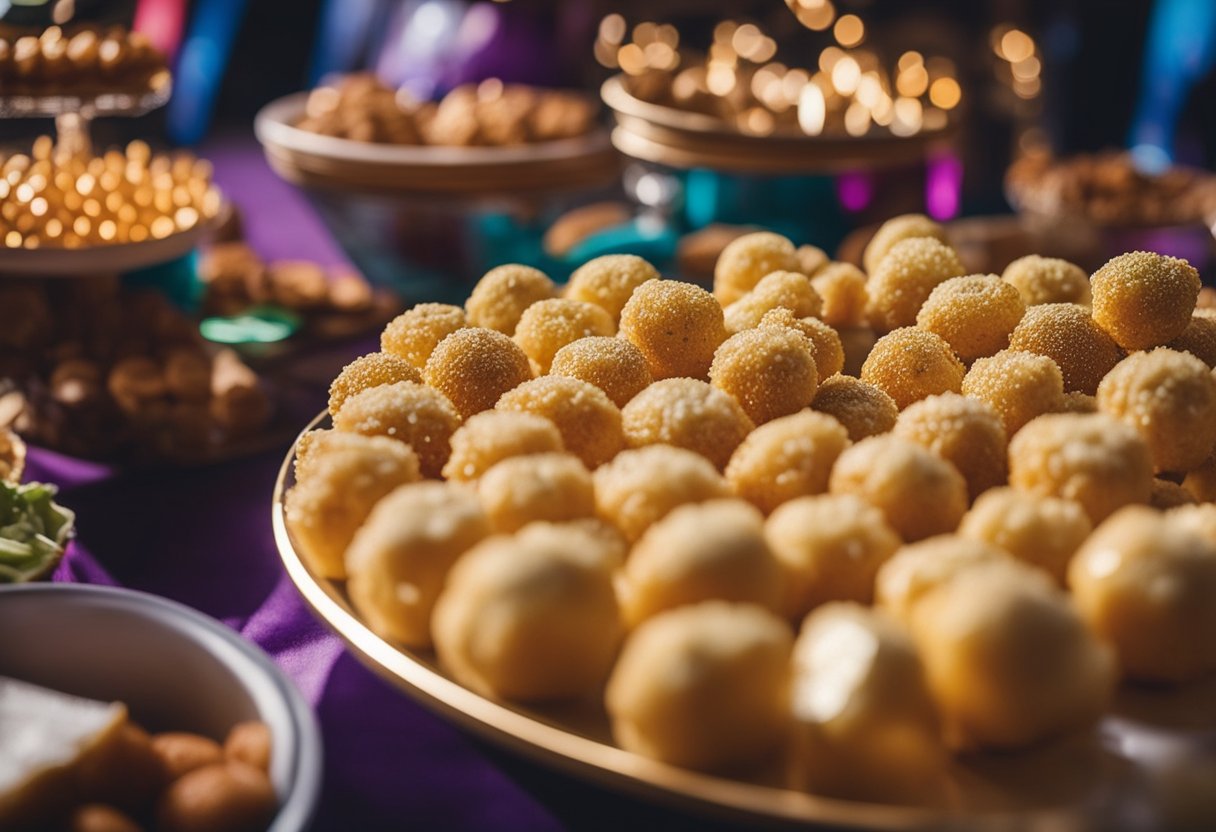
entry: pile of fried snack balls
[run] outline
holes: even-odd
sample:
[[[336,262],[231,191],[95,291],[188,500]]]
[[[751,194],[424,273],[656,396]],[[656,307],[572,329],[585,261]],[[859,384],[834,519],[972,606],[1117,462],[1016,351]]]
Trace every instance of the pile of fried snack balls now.
[[[679,766],[734,773],[784,752],[793,787],[849,798],[920,802],[935,799],[952,750],[1026,748],[1096,723],[1121,679],[1181,684],[1216,670],[1216,312],[1197,307],[1201,279],[1187,262],[1141,251],[1114,258],[1091,277],[1070,263],[1033,256],[1011,263],[1002,276],[966,273],[939,226],[918,214],[888,221],[865,250],[865,272],[761,231],[735,240],[717,261],[713,292],[661,276],[641,258],[619,254],[590,261],[561,290],[535,269],[510,264],[486,273],[464,305],[418,304],[384,329],[381,351],[353,361],[330,389],[333,427],[303,437],[284,511],[297,548],[317,575],[345,583],[353,607],[379,635],[409,648],[434,650],[448,673],[480,693],[522,703],[602,696],[620,746]],[[846,375],[842,332],[873,332],[859,376]]]

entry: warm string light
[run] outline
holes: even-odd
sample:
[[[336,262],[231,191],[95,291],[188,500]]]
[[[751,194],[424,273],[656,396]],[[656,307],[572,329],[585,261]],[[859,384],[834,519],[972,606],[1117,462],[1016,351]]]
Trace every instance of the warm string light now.
[[[213,184],[211,163],[184,153],[154,155],[146,142],[132,141],[124,151],[112,150],[98,156],[65,153],[46,135],[35,140],[29,155],[16,154],[0,159],[0,235],[6,248],[78,248],[162,239],[195,226],[218,215],[223,200]]]
[[[962,92],[952,60],[907,50],[889,72],[875,52],[863,47],[868,34],[864,21],[854,13],[838,16],[830,0],[786,0],[802,24],[816,31],[830,31],[834,42],[824,47],[809,68],[791,67],[776,60],[777,42],[754,23],[725,20],[714,26],[712,41],[704,55],[680,49],[680,35],[673,26],[642,22],[630,29],[624,17],[614,13],[600,20],[594,56],[604,66],[622,70],[633,93],[646,100],[718,116],[747,134],[767,135],[783,128],[800,130],[807,135],[842,134],[860,138],[876,127],[902,137],[947,127],[950,112],[961,104]],[[1015,37],[1008,46],[1016,54],[1027,46]],[[1031,53],[1016,66],[1027,69],[1034,58]]]
[[[1003,24],[993,29],[990,35],[990,41],[994,54],[1001,60],[996,66],[997,75],[1020,99],[1030,100],[1036,98],[1041,92],[1041,75],[1042,65],[1037,46],[1033,38],[1025,32],[1008,24]]]

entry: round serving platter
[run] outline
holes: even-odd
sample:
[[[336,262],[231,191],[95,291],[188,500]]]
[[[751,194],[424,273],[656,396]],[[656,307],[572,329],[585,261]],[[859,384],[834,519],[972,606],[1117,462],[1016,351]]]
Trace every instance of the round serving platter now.
[[[275,484],[272,506],[273,533],[287,574],[316,615],[343,639],[356,657],[411,698],[465,730],[564,773],[618,791],[719,819],[755,826],[880,830],[941,829],[996,830],[1141,830],[1182,827],[1211,828],[1216,821],[1216,679],[1175,690],[1123,689],[1112,710],[1092,732],[1018,754],[976,754],[959,757],[952,769],[948,806],[928,808],[829,799],[785,788],[777,764],[741,779],[710,775],[668,765],[622,749],[613,743],[607,716],[598,700],[529,707],[488,698],[461,685],[439,664],[433,652],[410,649],[377,636],[352,607],[341,583],[318,577],[301,558],[286,527],[283,498],[293,482],[294,447],[284,461]],[[330,426],[328,416],[322,413],[304,431]]]
[[[393,145],[358,141],[317,134],[296,126],[304,116],[308,93],[298,93],[278,99],[262,108],[255,118],[255,132],[273,169],[283,178],[303,186],[386,193],[472,194],[496,192],[563,190],[610,184],[619,174],[618,159],[605,130],[598,129],[585,136],[506,147],[461,147]]]

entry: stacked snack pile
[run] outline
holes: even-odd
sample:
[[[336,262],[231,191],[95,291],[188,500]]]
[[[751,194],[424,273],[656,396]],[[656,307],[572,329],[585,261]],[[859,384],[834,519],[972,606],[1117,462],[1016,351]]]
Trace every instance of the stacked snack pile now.
[[[50,26],[37,35],[0,32],[0,94],[69,96],[82,96],[119,91],[141,92],[159,88],[170,80],[164,57],[143,34],[116,27],[101,30],[93,28],[76,28],[66,33],[58,26]]]
[[[324,135],[367,142],[406,145],[470,146],[507,146],[575,137],[588,134],[595,125],[596,107],[583,95],[501,82],[496,79],[456,87],[439,102],[418,101],[404,91],[390,89],[372,74],[356,74],[341,78],[335,84],[314,89],[308,97],[305,118],[298,124],[299,128]]]
[[[717,261],[713,292],[662,277],[641,258],[615,254],[584,264],[562,291],[534,268],[502,265],[484,276],[463,307],[421,303],[388,324],[380,351],[353,361],[331,388],[332,427],[302,439],[284,516],[299,551],[316,575],[345,582],[353,607],[378,634],[410,648],[433,650],[454,678],[487,695],[528,703],[602,695],[621,746],[676,765],[735,773],[787,749],[791,785],[817,793],[898,802],[937,802],[952,750],[1026,748],[1095,723],[1122,679],[1181,684],[1216,670],[1216,317],[1196,306],[1200,277],[1186,262],[1140,251],[1115,258],[1091,277],[1068,262],[1029,256],[999,275],[967,275],[939,226],[920,215],[887,222],[865,251],[866,270],[810,256],[774,233],[752,233],[730,242]],[[840,332],[871,331],[869,354],[850,355]],[[857,377],[840,371],[863,356]]]
[[[14,154],[0,158],[0,240],[5,248],[78,248],[160,240],[216,218],[222,207],[222,197],[211,181],[211,164],[188,153],[154,154],[144,141],[132,141],[124,151],[111,150],[101,155],[73,152],[55,144],[48,135],[36,139],[30,155]]]
[[[9,281],[0,288],[0,425],[9,425],[31,441],[69,453],[94,458],[204,460],[261,429],[271,416],[271,402],[254,372],[232,351],[212,352],[203,342],[194,323],[157,292],[124,290],[116,277],[76,281]]]

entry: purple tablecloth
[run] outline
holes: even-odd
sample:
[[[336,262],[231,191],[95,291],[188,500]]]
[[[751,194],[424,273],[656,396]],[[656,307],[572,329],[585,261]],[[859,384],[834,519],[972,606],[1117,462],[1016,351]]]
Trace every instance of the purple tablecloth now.
[[[363,668],[309,612],[281,569],[270,527],[270,499],[277,470],[287,446],[257,456],[197,469],[119,470],[33,449],[26,477],[60,484],[60,501],[78,512],[78,535],[54,580],[120,584],[175,599],[222,620],[267,651],[290,676],[317,711],[325,744],[324,791],[316,826],[318,830],[439,829],[549,830],[554,829],[619,829],[626,826],[704,829],[706,824],[615,796],[548,772],[479,743],[428,712]],[[266,258],[305,258],[328,264],[344,262],[342,252],[299,194],[271,174],[251,139],[219,142],[203,150],[214,162],[219,185],[245,212],[247,237]]]

